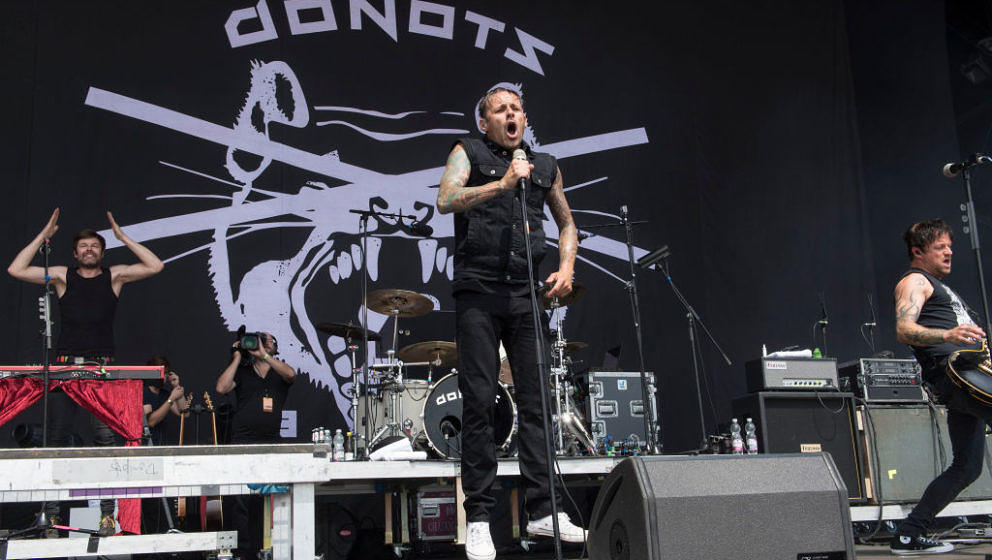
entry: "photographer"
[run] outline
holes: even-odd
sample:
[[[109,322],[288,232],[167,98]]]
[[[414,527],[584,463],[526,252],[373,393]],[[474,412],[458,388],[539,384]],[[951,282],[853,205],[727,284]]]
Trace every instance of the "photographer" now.
[[[178,431],[174,436],[168,433],[175,428],[175,423],[170,421],[170,412],[178,417],[186,407],[186,398],[177,373],[171,370],[171,366],[167,358],[157,355],[148,360],[147,365],[162,365],[165,370],[165,377],[160,381],[155,380],[146,381],[144,386],[143,407],[149,430],[152,444],[158,446],[178,443]]]
[[[217,380],[216,391],[222,395],[234,391],[237,400],[231,424],[230,444],[240,444],[278,443],[280,439],[280,429],[283,407],[290,387],[295,380],[296,370],[272,356],[278,352],[277,340],[269,333],[243,333],[243,327],[239,331],[240,336],[231,349],[231,361]],[[242,558],[256,558],[262,544],[262,515],[263,501],[259,495],[239,496],[224,501],[225,529],[238,531],[238,545],[237,554]]]
[[[280,429],[283,407],[290,387],[296,378],[295,369],[273,356],[279,352],[276,339],[270,333],[248,333],[238,339],[232,346],[230,362],[216,382],[216,391],[222,395],[234,390],[237,402],[232,421],[230,444],[275,443],[280,442]]]

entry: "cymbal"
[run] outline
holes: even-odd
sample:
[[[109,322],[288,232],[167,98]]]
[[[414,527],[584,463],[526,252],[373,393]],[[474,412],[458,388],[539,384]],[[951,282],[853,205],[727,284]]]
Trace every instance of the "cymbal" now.
[[[348,339],[361,339],[363,330],[361,326],[353,323],[325,323],[316,324],[316,329],[322,332]],[[381,340],[381,335],[373,331],[368,331],[368,341],[377,341]]]
[[[585,295],[586,289],[583,285],[577,283],[573,283],[571,292],[565,296],[560,296],[555,299],[547,298],[546,295],[552,286],[546,285],[542,286],[538,289],[538,293],[541,298],[544,309],[553,309],[555,306],[555,301],[557,301],[557,307],[563,307],[571,304]]]
[[[395,289],[380,289],[369,293],[366,301],[368,309],[382,314],[407,318],[425,315],[434,309],[434,304],[430,299],[418,293],[407,290]]]
[[[575,341],[576,342],[567,342],[565,345],[565,353],[571,353],[588,347],[588,343]]]
[[[426,341],[406,346],[398,351],[397,357],[404,362],[428,362],[440,360],[440,367],[451,367],[456,365],[457,361],[456,343],[447,341]]]

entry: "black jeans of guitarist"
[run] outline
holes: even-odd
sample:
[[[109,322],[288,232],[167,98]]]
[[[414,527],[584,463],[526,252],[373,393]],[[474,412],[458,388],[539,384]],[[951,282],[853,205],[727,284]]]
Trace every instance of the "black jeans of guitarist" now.
[[[992,408],[982,404],[971,397],[945,376],[930,384],[933,391],[947,408],[947,422],[953,457],[951,465],[929,484],[919,502],[899,528],[899,535],[913,536],[922,535],[938,513],[954,500],[957,496],[981,475],[986,449],[985,440],[986,426],[992,422]]]
[[[518,411],[517,445],[521,474],[524,481],[527,512],[532,520],[551,514],[550,490],[547,471],[539,379],[536,361],[536,337],[529,298],[513,296],[460,291],[456,296],[456,337],[458,357],[458,385],[463,397],[461,441],[461,471],[465,498],[464,505],[467,522],[488,521],[490,511],[496,502],[492,489],[497,473],[496,444],[494,430],[498,376],[500,367],[499,341],[506,347],[514,379],[515,399]],[[544,356],[550,358],[549,352],[545,350]]]

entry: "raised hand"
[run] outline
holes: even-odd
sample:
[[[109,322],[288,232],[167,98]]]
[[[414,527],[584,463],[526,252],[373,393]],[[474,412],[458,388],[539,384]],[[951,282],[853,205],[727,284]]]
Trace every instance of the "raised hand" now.
[[[111,226],[111,228],[116,238],[123,241],[124,237],[124,234],[122,230],[115,220],[111,212],[107,211],[106,213]]]
[[[46,225],[42,231],[42,237],[46,239],[51,239],[58,229],[58,224],[57,224],[60,213],[60,209],[56,208],[53,213]]]

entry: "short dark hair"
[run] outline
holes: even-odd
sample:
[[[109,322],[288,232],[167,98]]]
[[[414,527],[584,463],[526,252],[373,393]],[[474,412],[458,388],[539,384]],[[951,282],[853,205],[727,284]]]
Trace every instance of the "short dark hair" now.
[[[521,103],[521,110],[524,110],[524,100],[522,94],[516,91],[501,86],[497,86],[487,91],[487,92],[480,101],[478,107],[479,117],[484,118],[488,109],[489,102],[492,97],[498,93],[503,92],[511,93],[519,99]]]
[[[79,241],[83,239],[96,239],[100,242],[101,250],[105,250],[106,246],[105,238],[96,231],[88,228],[76,233],[73,239],[73,249],[75,249]]]
[[[919,222],[914,224],[903,234],[903,238],[906,244],[909,257],[911,261],[914,257],[912,249],[918,248],[924,251],[943,234],[947,234],[953,241],[953,232],[950,226],[943,220],[938,218]]]
[[[167,374],[171,369],[171,365],[167,357],[163,355],[156,355],[147,360],[147,365],[152,366],[163,366]]]

